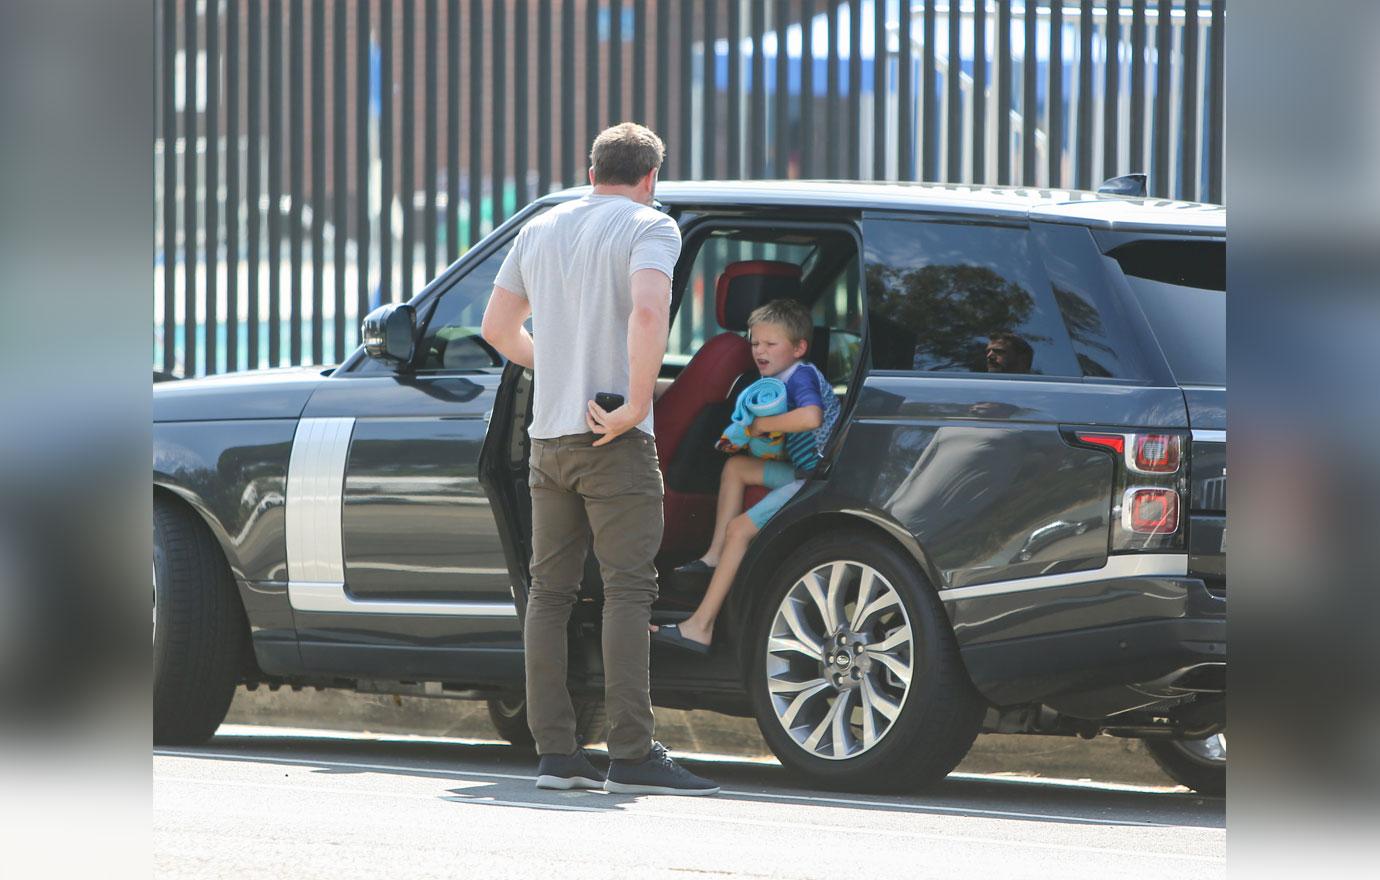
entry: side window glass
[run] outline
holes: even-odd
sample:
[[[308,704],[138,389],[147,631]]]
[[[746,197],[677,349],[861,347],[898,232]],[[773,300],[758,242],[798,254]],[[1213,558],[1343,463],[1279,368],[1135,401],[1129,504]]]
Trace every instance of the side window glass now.
[[[869,328],[873,368],[892,370],[1071,376],[1082,375],[1042,267],[1034,255],[1027,231],[1019,228],[891,219],[868,219],[864,224]]]
[[[1127,323],[1121,319],[1109,290],[1101,256],[1089,231],[1081,227],[1039,223],[1032,225],[1032,236],[1042,255],[1055,297],[1076,354],[1081,373],[1084,377],[1127,379],[1143,378],[1145,371],[1137,355],[1138,345],[1127,330]]]
[[[821,294],[814,304],[812,317],[815,327],[829,327],[827,365],[825,375],[839,393],[844,393],[860,358],[862,343],[862,320],[863,306],[861,292],[859,265],[855,255],[832,279],[823,277]]]
[[[515,229],[508,239],[494,251],[473,266],[456,282],[443,292],[435,306],[420,310],[418,317],[419,323],[426,322],[419,341],[416,368],[418,372],[461,371],[482,370],[504,366],[504,359],[481,338],[482,318],[498,272],[516,237]],[[365,357],[352,371],[352,375],[391,374],[393,368]]]
[[[420,342],[417,368],[418,372],[475,370],[502,366],[503,360],[480,336],[482,319],[497,273],[512,244],[511,239],[488,256],[443,294]]]

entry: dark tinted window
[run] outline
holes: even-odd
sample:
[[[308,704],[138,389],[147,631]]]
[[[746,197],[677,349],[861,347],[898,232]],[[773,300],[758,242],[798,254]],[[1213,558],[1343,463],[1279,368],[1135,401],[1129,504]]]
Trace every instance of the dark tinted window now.
[[[1181,241],[1153,240],[1132,242],[1109,252],[1119,264],[1167,359],[1177,382],[1188,385],[1226,385],[1225,340],[1225,243],[1218,241]]]
[[[1032,250],[1027,230],[1017,228],[871,218],[864,223],[869,329],[873,368],[952,372],[1010,373],[1077,376],[1081,373],[1051,295],[1049,283]]]
[[[1032,237],[1040,251],[1082,373],[1086,377],[1143,380],[1150,378],[1140,356],[1141,346],[1132,324],[1126,321],[1111,290],[1102,255],[1088,229],[1077,225],[1032,224]]]

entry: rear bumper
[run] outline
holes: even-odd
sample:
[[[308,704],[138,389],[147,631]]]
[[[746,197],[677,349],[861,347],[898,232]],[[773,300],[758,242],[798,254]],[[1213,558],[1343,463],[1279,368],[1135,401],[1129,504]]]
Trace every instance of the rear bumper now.
[[[1201,579],[1181,577],[1139,577],[1096,581],[1075,585],[946,602],[965,663],[976,687],[993,705],[1006,706],[1037,702],[1063,706],[1065,711],[1084,717],[1107,715],[1153,703],[1157,697],[1173,703],[1180,683],[1204,689],[1224,688],[1226,655],[1226,599],[1210,590]]]

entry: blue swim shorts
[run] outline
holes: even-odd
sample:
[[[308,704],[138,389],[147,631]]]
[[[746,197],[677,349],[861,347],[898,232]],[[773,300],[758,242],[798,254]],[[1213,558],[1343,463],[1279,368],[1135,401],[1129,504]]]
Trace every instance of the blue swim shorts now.
[[[797,479],[795,469],[790,463],[782,461],[765,461],[764,465],[763,478],[765,487],[771,490],[762,500],[745,512],[759,530],[797,493],[805,481]]]

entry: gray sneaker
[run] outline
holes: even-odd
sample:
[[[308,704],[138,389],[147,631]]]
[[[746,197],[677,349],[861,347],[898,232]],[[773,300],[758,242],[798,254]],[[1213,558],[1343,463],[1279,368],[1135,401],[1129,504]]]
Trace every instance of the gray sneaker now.
[[[601,789],[605,783],[604,776],[594,767],[583,750],[578,749],[571,755],[549,754],[540,756],[536,787],[543,789],[565,790],[578,789]]]
[[[610,763],[608,777],[603,787],[606,792],[629,794],[660,794],[693,796],[717,794],[720,790],[718,785],[694,774],[675,763],[663,745],[654,741],[647,757],[639,761],[613,759]]]

